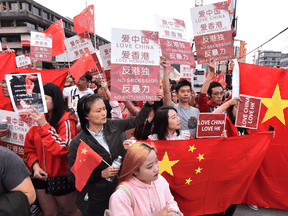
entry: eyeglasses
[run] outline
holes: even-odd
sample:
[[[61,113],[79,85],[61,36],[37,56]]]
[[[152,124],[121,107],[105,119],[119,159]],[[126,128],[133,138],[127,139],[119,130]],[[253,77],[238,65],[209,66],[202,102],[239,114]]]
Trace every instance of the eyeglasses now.
[[[223,95],[225,94],[224,91],[220,91],[222,92],[217,92],[211,93],[216,96]]]

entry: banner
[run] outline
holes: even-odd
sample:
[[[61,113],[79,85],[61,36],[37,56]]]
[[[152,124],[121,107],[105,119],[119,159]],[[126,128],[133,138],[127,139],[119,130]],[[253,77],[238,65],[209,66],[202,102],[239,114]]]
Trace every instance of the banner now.
[[[219,213],[224,211],[232,204],[240,204],[242,201],[266,153],[273,136],[273,132],[253,134],[239,137],[202,139],[184,140],[171,141],[170,140],[149,142],[155,145],[159,162],[159,172],[168,182],[173,195],[182,213],[186,216],[190,216]]]
[[[31,32],[31,39],[30,52],[30,56],[31,60],[48,61],[52,61],[52,35],[50,34],[35,32]]]
[[[261,107],[261,98],[259,98],[247,95],[242,95],[241,93],[240,98],[243,102],[244,103],[238,103],[237,112],[235,123],[235,126],[238,127],[242,127],[246,128],[257,129],[258,127],[258,123]]]
[[[26,66],[31,65],[31,60],[29,56],[30,55],[22,55],[18,56],[14,59],[16,59],[16,64],[18,68],[22,68]]]
[[[234,58],[234,51],[232,37],[230,20],[229,19],[228,5],[226,1],[217,3],[196,7],[190,9],[192,22],[193,26],[194,38],[197,56],[197,60],[198,64],[202,64],[207,63],[209,59],[213,59],[216,61],[229,60]]]
[[[156,95],[157,91],[160,87],[159,74],[160,67],[159,66],[159,55],[158,32],[148,31],[134,30],[120,29],[112,28],[111,59],[111,88],[112,100],[120,100],[127,101],[125,100],[140,101],[152,101],[159,100]]]
[[[89,38],[81,38],[80,36],[76,35],[75,36],[65,39],[64,41],[68,55],[69,61],[73,61],[79,59],[85,52],[88,48],[91,54],[95,53],[95,51],[91,41]]]
[[[223,130],[225,130],[226,116],[226,114],[203,113],[202,113],[200,113],[198,114],[197,123],[197,130],[196,137],[199,138],[217,137],[221,137]]]
[[[162,54],[166,59],[169,64],[179,64],[190,65],[195,68],[196,67],[194,56],[192,52],[190,43],[186,39],[186,34],[187,36],[185,22],[182,20],[166,17],[155,15],[156,25],[159,32],[159,36]]]
[[[39,73],[34,73],[32,74],[7,74],[5,75],[7,87],[8,87],[9,94],[13,108],[17,113],[25,113],[31,110],[31,106],[32,106],[42,113],[47,113],[47,109],[43,87],[42,83],[41,74]]]

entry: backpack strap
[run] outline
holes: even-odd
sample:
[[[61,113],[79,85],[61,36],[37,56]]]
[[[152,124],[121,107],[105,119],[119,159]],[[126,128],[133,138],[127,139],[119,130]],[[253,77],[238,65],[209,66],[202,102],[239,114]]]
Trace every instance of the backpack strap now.
[[[120,189],[126,193],[126,194],[129,198],[131,202],[131,206],[134,212],[134,202],[132,194],[130,189],[126,185],[122,184],[118,186],[116,190]]]

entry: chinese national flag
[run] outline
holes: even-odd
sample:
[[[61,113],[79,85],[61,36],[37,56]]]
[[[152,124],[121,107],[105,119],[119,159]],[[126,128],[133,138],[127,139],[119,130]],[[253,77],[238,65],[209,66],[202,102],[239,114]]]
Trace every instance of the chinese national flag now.
[[[288,153],[288,87],[288,71],[284,69],[273,68],[261,66],[239,63],[240,85],[240,94],[249,95],[262,98],[261,111],[260,110],[259,125],[257,131],[267,131],[270,125],[275,129],[275,137],[269,147],[266,155],[248,191],[244,202],[248,204],[253,204],[259,206],[287,210],[288,206],[287,197],[288,193],[288,189],[287,185],[288,181],[288,161],[287,157]]]
[[[65,34],[64,32],[62,20],[57,20],[59,21],[54,22],[47,30],[43,31],[43,33],[52,34],[52,56],[56,56],[64,52],[65,52],[65,45],[63,41],[64,39],[65,41]]]
[[[93,170],[101,163],[102,159],[103,158],[99,155],[84,142],[82,140],[77,151],[76,159],[73,165],[70,170],[74,174],[76,181],[75,185],[77,190],[80,191],[83,189],[87,182]]]
[[[74,31],[78,33],[78,34],[82,34],[84,32],[95,33],[94,22],[94,5],[90,5],[86,8],[88,9],[85,9],[78,15],[73,18],[74,27]]]
[[[224,75],[220,73],[221,74],[216,75],[218,76],[214,78],[210,81],[213,82],[213,81],[221,83],[223,86],[227,86],[227,83],[225,81],[225,75]]]
[[[161,141],[150,141],[157,149],[157,154],[159,162],[159,172],[169,183],[173,195],[178,204],[181,211],[185,216],[189,216],[218,213],[226,210],[230,204],[237,204],[241,203],[261,163],[266,153],[273,136],[273,132],[264,132],[252,135],[238,136],[225,139],[223,138],[197,139],[193,140]]]
[[[72,75],[76,81],[88,71],[93,69],[97,67],[96,66],[93,58],[91,54],[90,53],[89,49],[86,49],[85,53],[76,61],[69,70]]]

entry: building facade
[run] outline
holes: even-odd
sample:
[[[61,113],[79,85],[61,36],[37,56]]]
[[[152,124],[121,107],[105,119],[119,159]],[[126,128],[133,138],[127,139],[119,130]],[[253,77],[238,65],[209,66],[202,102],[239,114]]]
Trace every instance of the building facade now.
[[[2,43],[2,47],[5,48],[9,47],[10,48],[16,50],[16,55],[24,54],[30,52],[30,32],[35,31],[41,32],[45,30],[57,20],[62,19],[66,39],[75,35],[73,21],[71,18],[65,17],[51,10],[32,0],[7,0],[5,1],[1,1],[0,10],[0,39]],[[97,35],[90,35],[92,42],[95,48],[94,42],[96,41],[96,47],[97,49],[102,45],[106,44],[110,42],[103,38]]]
[[[282,53],[279,51],[273,51],[263,50],[259,50],[255,52],[253,58],[253,64],[258,65],[270,67],[275,67],[279,68],[280,67],[280,63],[282,58]]]

